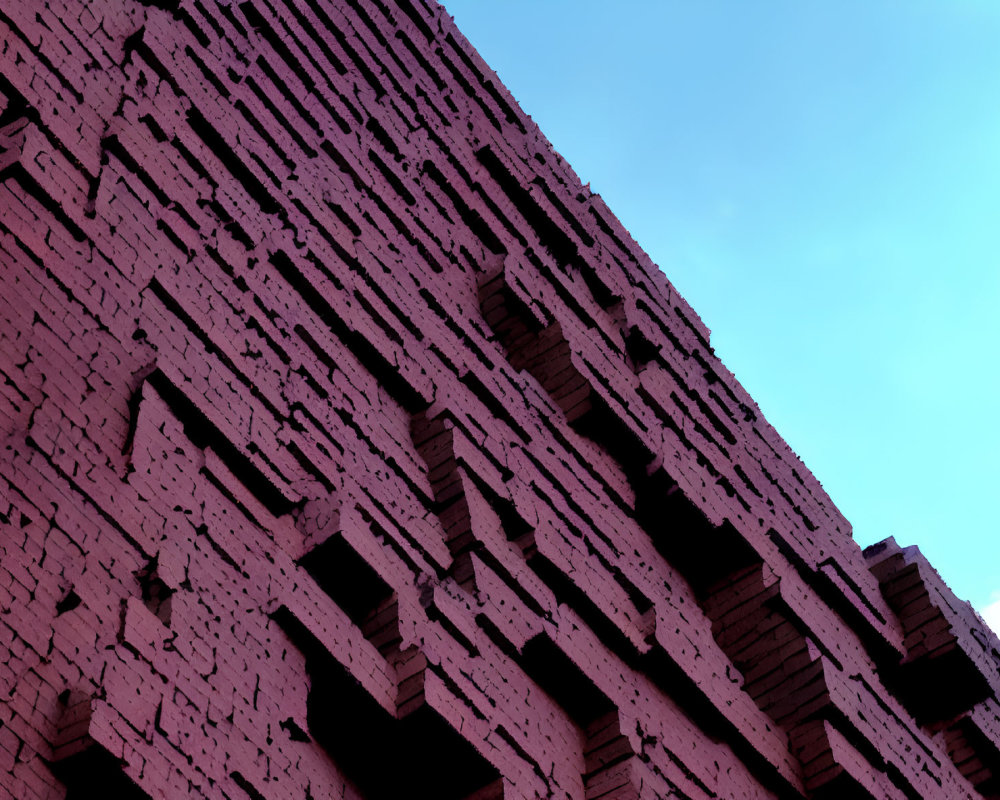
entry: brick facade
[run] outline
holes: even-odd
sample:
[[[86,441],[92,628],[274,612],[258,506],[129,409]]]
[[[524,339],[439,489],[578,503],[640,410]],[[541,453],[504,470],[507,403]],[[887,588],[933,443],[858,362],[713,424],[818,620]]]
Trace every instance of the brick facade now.
[[[599,199],[582,185],[442,11],[431,0],[24,0],[0,6],[0,797],[23,799],[137,798],[514,800],[518,798],[972,798],[1000,796],[1000,642],[914,550],[889,540],[861,553],[843,516],[713,353],[705,326]]]

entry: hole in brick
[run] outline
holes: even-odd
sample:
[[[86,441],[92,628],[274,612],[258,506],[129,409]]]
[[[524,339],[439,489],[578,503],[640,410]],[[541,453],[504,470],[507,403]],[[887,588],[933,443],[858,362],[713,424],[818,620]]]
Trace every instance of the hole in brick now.
[[[139,413],[142,397],[142,385],[141,382],[139,386],[130,396],[127,404],[128,414],[128,425],[126,435],[122,447],[122,454],[127,456],[131,455],[138,423]],[[132,337],[136,338],[138,331]]]
[[[611,288],[589,261],[579,261],[579,271],[595,300],[601,308],[607,311],[613,310],[622,303],[622,297]]]
[[[339,534],[334,534],[302,556],[298,562],[314,579],[319,586],[347,615],[359,627],[364,629],[369,618],[377,616],[379,611],[394,595],[393,590],[370,564]]]
[[[628,330],[625,340],[626,354],[635,372],[639,372],[650,362],[656,358],[661,347],[656,345],[641,332],[638,327],[632,326]]]
[[[140,586],[143,603],[166,626],[170,626],[172,598],[175,590],[171,588],[159,577],[156,558],[135,574]]]
[[[279,723],[280,728],[286,731],[290,739],[297,742],[308,742],[312,741],[310,736],[290,717]]]
[[[117,800],[151,800],[149,796],[122,771],[120,762],[104,750],[95,746],[89,751],[70,758],[53,768],[53,772],[67,787],[66,800],[106,800],[111,797]]]
[[[614,709],[613,704],[592,682],[568,656],[544,634],[539,634],[526,643],[522,649],[520,663],[525,672],[565,711],[578,726],[584,728]]]
[[[394,800],[400,797],[433,797],[439,800],[466,800],[470,798],[499,798],[501,794],[491,794],[499,783],[499,771],[435,711],[424,703],[401,719],[390,716],[355,679],[287,609],[281,608],[273,617],[305,656],[310,682],[307,710],[309,732],[318,744],[324,748],[347,778],[353,782],[367,800]]]
[[[56,607],[57,616],[61,615],[78,607],[82,602],[80,597],[71,588],[61,600],[57,602]]]
[[[762,563],[762,559],[728,521],[719,526],[713,525],[664,470],[660,469],[636,482],[636,519],[649,534],[656,548],[686,579],[700,599],[704,600],[716,583],[745,568]]]
[[[637,482],[636,474],[643,474],[652,454],[648,448],[596,392],[591,392],[585,410],[570,421],[575,430],[603,447],[614,460],[621,466],[634,489]]]

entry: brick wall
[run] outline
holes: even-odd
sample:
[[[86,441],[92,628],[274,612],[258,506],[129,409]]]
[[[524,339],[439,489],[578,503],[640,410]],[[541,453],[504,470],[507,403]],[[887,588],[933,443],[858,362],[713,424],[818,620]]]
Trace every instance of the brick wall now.
[[[596,195],[585,188],[437,5],[421,0],[92,0],[25,0],[0,6],[0,796],[15,798],[478,798],[976,798],[1000,793],[1000,643],[915,550],[889,540],[862,554],[836,507],[713,353],[707,329]]]

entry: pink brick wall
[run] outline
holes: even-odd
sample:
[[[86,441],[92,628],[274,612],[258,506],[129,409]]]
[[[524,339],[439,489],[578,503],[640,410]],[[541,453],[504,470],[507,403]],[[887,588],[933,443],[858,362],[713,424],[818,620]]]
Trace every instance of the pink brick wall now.
[[[25,0],[0,7],[0,797],[17,798],[498,798],[978,798],[1000,794],[1000,643],[915,551],[888,541],[862,555],[844,518],[711,350],[708,330],[598,198],[585,189],[438,6],[422,0],[159,0]]]

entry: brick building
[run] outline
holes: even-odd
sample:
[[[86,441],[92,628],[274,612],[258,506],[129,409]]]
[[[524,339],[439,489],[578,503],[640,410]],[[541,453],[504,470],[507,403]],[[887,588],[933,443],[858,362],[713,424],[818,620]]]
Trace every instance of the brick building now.
[[[889,540],[861,553],[845,519],[711,350],[708,330],[597,196],[588,191],[432,0],[25,0],[0,7],[0,797],[17,798],[288,798],[602,798],[972,798],[1000,796],[1000,643],[917,552]]]

